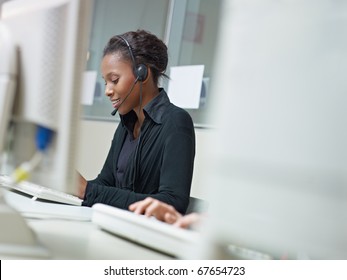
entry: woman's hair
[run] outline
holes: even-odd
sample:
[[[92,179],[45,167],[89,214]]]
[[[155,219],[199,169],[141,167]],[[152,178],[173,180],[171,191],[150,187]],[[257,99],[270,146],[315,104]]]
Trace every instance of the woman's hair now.
[[[163,76],[164,77],[169,78],[165,73],[168,62],[168,56],[167,47],[161,39],[145,30],[138,30],[136,31],[132,31],[111,37],[104,49],[103,56],[114,53],[119,52],[124,59],[129,61],[133,64],[131,57],[128,46],[125,42],[121,37],[127,40],[131,48],[135,61],[136,65],[143,64],[150,68],[153,76],[153,81],[158,84],[159,77]]]

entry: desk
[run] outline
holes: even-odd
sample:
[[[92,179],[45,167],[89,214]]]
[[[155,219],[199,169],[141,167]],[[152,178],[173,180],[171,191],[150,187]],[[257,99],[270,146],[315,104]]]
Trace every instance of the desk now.
[[[37,236],[39,242],[49,250],[52,259],[88,259],[92,260],[101,259],[170,259],[170,257],[152,250],[133,243],[99,229],[96,225],[91,222],[92,209],[88,207],[82,207],[50,203],[35,201],[27,197],[7,191],[3,191],[7,203],[21,213],[25,218],[28,224],[33,230]]]

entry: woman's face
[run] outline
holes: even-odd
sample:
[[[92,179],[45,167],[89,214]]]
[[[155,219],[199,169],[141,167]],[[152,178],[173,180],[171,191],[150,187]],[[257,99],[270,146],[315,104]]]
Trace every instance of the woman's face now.
[[[105,82],[105,95],[109,98],[112,103],[112,106],[116,109],[118,109],[119,114],[125,114],[138,106],[139,102],[139,98],[137,92],[138,90],[136,85],[129,95],[129,92],[135,81],[135,78],[133,73],[132,64],[122,58],[121,54],[118,52],[116,53],[108,54],[103,57],[101,64],[101,70],[102,76]]]

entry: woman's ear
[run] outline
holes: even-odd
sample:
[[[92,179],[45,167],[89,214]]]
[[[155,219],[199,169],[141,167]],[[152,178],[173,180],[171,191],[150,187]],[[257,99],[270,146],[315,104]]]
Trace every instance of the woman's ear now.
[[[147,70],[147,74],[146,77],[142,83],[145,84],[149,79],[150,77],[152,80],[152,75],[150,67],[146,66]]]

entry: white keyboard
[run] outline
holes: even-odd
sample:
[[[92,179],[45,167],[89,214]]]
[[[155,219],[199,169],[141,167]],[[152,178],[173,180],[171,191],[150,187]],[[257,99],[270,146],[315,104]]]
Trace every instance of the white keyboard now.
[[[53,189],[39,185],[26,181],[21,182],[17,184],[12,183],[12,179],[6,175],[0,175],[0,186],[6,188],[10,190],[14,190],[28,195],[32,196],[32,199],[36,200],[37,199],[47,200],[48,201],[80,206],[82,204],[82,200],[76,196],[72,195]]]
[[[178,228],[174,226],[160,221],[154,218],[149,218],[145,216],[136,214],[132,212],[125,210],[102,204],[96,204],[92,206],[93,211],[92,218],[92,222],[96,224],[101,228],[113,234],[153,249],[178,258],[183,258],[190,249],[199,242],[201,237],[199,233],[195,231]]]

